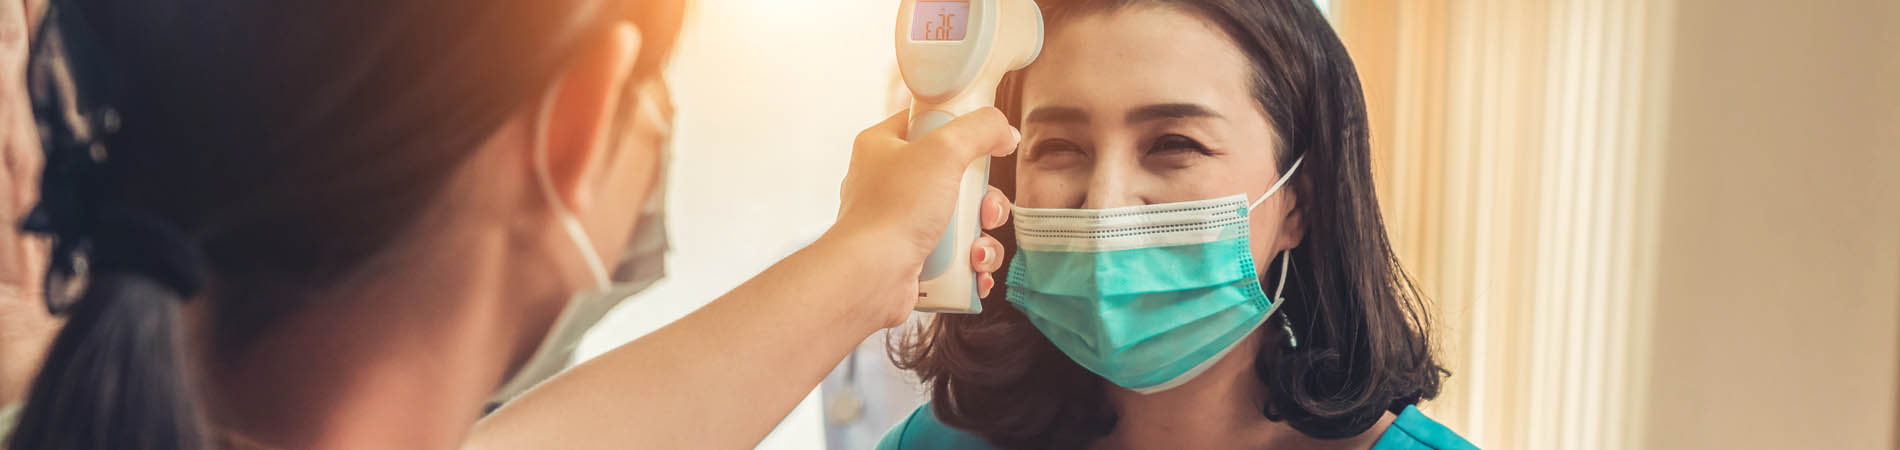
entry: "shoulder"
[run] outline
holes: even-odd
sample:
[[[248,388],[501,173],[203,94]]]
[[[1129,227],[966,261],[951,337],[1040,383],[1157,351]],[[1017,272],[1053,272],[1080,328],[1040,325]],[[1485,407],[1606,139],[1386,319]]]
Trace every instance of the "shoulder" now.
[[[18,415],[21,407],[21,403],[14,403],[10,404],[0,405],[0,442],[5,442],[17,424]]]
[[[1398,416],[1373,447],[1373,450],[1475,450],[1478,448],[1448,428],[1425,415],[1413,406],[1408,406]]]
[[[996,448],[975,435],[949,427],[937,419],[931,409],[931,404],[926,403],[914,411],[910,416],[896,424],[878,443],[877,450],[996,450]]]

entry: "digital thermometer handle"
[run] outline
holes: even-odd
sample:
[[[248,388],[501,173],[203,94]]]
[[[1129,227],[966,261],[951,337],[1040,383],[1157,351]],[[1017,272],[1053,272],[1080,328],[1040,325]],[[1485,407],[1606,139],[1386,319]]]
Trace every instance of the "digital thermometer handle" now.
[[[896,33],[898,68],[913,96],[907,138],[913,142],[962,115],[994,104],[996,89],[1007,72],[1027,67],[1040,54],[1044,30],[1041,10],[1033,0],[905,0],[901,3]],[[981,234],[980,213],[988,188],[989,158],[979,158],[962,172],[950,221],[925,261],[920,275],[916,311],[975,314],[981,312],[977,275],[972,268],[971,247]]]
[[[919,295],[915,309],[928,312],[973,314],[981,312],[977,275],[972,266],[971,247],[982,231],[980,221],[981,202],[987,193],[990,158],[983,156],[963,170],[958,189],[958,196],[951,219],[939,240],[927,258],[919,278]],[[985,90],[980,87],[972,93],[957,97],[944,104],[913,102],[907,138],[914,141],[961,115],[993,103],[994,85]]]

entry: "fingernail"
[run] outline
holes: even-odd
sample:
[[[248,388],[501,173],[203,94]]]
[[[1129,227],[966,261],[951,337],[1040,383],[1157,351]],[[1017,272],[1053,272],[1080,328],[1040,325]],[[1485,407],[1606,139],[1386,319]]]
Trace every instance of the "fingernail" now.
[[[987,266],[991,260],[991,252],[987,247],[983,247],[976,250],[978,252],[977,257],[979,265]]]
[[[995,282],[992,278],[985,277],[981,282],[979,297],[988,297],[993,290]]]
[[[1014,127],[1011,127],[1012,134],[1014,142],[1018,143],[1022,140],[1022,136],[1020,130]]]

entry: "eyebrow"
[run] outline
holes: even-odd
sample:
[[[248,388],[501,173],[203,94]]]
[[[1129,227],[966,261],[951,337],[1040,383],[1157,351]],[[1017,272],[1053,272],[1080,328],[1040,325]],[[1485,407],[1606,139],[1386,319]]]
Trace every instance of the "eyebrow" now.
[[[1127,113],[1125,121],[1131,124],[1161,120],[1189,118],[1219,118],[1224,117],[1203,105],[1187,103],[1166,103],[1148,105],[1136,108]],[[1080,108],[1060,106],[1038,107],[1027,114],[1024,123],[1089,123],[1089,115]]]
[[[1054,106],[1036,108],[1028,113],[1023,123],[1088,123],[1088,115],[1081,109],[1072,107]]]
[[[1192,118],[1221,118],[1222,116],[1209,108],[1197,104],[1185,103],[1170,103],[1143,106],[1130,111],[1125,118],[1126,122],[1131,124],[1158,120]]]

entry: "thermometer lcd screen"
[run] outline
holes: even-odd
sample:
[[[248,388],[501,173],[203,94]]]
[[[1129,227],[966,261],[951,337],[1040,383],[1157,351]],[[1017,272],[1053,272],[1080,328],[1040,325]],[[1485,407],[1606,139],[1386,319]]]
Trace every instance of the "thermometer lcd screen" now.
[[[965,38],[969,19],[970,3],[966,1],[921,1],[916,4],[912,30],[910,36],[912,41],[960,41]]]

